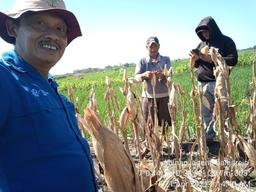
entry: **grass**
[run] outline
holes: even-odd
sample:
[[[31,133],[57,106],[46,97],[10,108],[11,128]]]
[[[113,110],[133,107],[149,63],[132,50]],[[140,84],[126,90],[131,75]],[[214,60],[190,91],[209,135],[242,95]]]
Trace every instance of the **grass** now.
[[[107,126],[108,121],[107,116],[107,105],[104,96],[107,89],[107,86],[105,82],[105,77],[108,76],[112,81],[112,86],[114,90],[114,93],[118,100],[121,111],[125,105],[125,98],[120,91],[120,87],[123,87],[122,77],[123,75],[123,68],[116,69],[109,69],[104,71],[90,72],[80,76],[70,76],[66,78],[62,78],[58,80],[60,92],[67,96],[67,87],[70,86],[74,88],[74,95],[80,102],[79,112],[83,115],[83,109],[87,106],[89,98],[89,93],[91,88],[94,87],[96,95],[97,105],[100,117]],[[251,89],[252,69],[250,63],[252,57],[255,57],[255,52],[251,52],[254,56],[250,55],[249,59],[246,64],[243,63],[248,56],[248,52],[240,53],[240,59],[238,64],[232,71],[230,77],[231,94],[232,104],[236,105],[237,117],[237,123],[242,133],[245,133],[248,114],[249,100],[251,96]],[[185,92],[185,103],[187,114],[186,122],[188,127],[192,133],[195,133],[195,127],[192,101],[189,95],[191,88],[191,79],[189,70],[187,66],[189,60],[187,59],[173,61],[173,66],[174,72],[173,79],[174,83],[179,84]],[[181,108],[179,105],[177,117],[177,127],[179,128],[181,121]],[[132,87],[137,95],[140,95],[141,89],[141,85],[137,85]],[[128,76],[133,76],[134,72],[134,67],[127,68]]]

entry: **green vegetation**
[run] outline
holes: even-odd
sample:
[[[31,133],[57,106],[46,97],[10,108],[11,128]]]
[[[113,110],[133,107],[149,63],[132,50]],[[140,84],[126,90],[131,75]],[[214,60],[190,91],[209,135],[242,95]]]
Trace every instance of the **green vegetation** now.
[[[239,54],[239,64],[240,66],[244,66],[249,64],[250,65],[252,61],[256,59],[256,49],[247,49],[249,50],[245,50],[239,51],[238,56]]]
[[[108,76],[112,81],[112,86],[119,103],[121,112],[125,104],[125,99],[119,88],[123,86],[122,78],[124,69],[126,69],[129,77],[133,76],[135,64],[126,64],[126,65],[113,68],[109,67],[103,70],[99,70],[87,71],[87,72],[79,75],[75,75],[64,77],[58,79],[60,93],[61,92],[66,95],[68,86],[74,87],[74,96],[78,98],[80,102],[79,112],[83,114],[83,110],[88,103],[90,89],[94,87],[96,95],[97,105],[100,117],[107,125],[107,104],[104,98],[105,93],[107,89],[107,86],[105,82],[105,77]],[[248,111],[249,99],[251,95],[252,62],[256,57],[256,52],[254,48],[246,51],[239,51],[239,62],[236,67],[232,70],[230,77],[231,87],[231,98],[234,105],[236,105],[237,115],[237,121],[241,131],[244,132],[248,115]],[[185,93],[185,102],[187,114],[187,126],[191,132],[194,132],[195,125],[192,104],[189,94],[191,90],[191,79],[188,65],[189,59],[184,59],[182,60],[177,60],[172,62],[174,71],[173,79],[175,84],[180,84]],[[134,91],[139,97],[141,90],[141,85],[139,84],[132,87]],[[181,121],[181,107],[178,108],[177,123],[178,128]]]

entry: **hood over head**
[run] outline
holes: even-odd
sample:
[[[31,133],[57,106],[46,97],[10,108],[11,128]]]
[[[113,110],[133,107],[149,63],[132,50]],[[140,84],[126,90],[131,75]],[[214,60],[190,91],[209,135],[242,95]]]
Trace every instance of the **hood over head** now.
[[[203,41],[207,41],[206,40],[202,35],[202,31],[208,30],[209,32],[209,41],[210,41],[219,37],[220,36],[222,36],[222,33],[219,28],[217,24],[214,19],[210,16],[203,18],[199,23],[195,30],[195,31],[200,39]]]

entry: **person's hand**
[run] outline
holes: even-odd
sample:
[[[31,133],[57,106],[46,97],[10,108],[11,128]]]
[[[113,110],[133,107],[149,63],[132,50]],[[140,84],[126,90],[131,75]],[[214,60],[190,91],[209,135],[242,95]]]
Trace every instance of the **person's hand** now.
[[[195,51],[195,49],[193,50],[191,50],[189,55],[190,55],[192,60],[195,61],[199,59],[199,56],[200,52],[199,51]]]
[[[163,71],[154,71],[154,73],[156,76],[156,78],[160,79],[164,78],[164,76],[162,72]]]
[[[150,71],[147,71],[143,73],[142,76],[143,79],[152,79],[153,75],[154,72]]]

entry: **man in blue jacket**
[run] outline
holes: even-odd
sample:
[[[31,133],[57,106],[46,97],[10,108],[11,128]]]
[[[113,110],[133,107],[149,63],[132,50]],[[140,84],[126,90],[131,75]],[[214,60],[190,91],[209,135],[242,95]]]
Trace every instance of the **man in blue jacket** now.
[[[49,71],[62,57],[65,49],[73,39],[81,35],[80,25],[73,13],[67,10],[62,0],[55,1],[43,0],[19,0],[8,14],[0,13],[0,35],[5,41],[14,45],[14,50],[3,53],[0,62],[0,89],[1,89],[0,100],[0,192],[68,192],[72,191],[79,192],[96,192],[97,188],[94,173],[93,165],[88,144],[86,140],[82,137],[78,128],[73,105],[63,96],[58,93],[57,84],[49,75]]]
[[[205,129],[206,141],[211,142],[217,134],[214,129],[213,116],[213,111],[215,100],[214,92],[216,79],[213,73],[214,66],[215,66],[209,54],[202,54],[201,51],[205,46],[218,48],[219,52],[225,61],[227,65],[232,66],[236,65],[238,60],[238,56],[236,46],[234,42],[230,37],[223,35],[218,26],[213,18],[209,16],[202,19],[199,23],[195,30],[196,34],[197,34],[201,41],[197,47],[197,48],[192,51],[192,56],[195,60],[195,66],[197,74],[198,80],[203,91],[203,98],[202,111]]]

